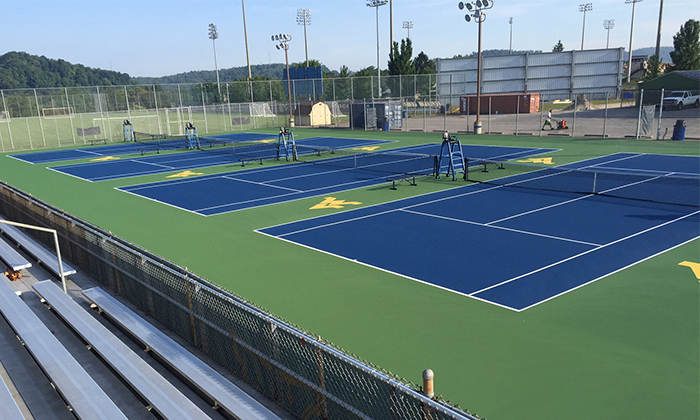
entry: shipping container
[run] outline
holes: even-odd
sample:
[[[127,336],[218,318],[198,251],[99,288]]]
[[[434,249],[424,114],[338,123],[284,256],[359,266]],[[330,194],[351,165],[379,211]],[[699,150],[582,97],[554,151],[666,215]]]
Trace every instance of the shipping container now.
[[[524,93],[522,94],[481,94],[481,114],[488,114],[490,109],[491,114],[540,113],[540,93]],[[463,114],[475,114],[477,107],[477,99],[476,95],[460,96],[460,112]]]

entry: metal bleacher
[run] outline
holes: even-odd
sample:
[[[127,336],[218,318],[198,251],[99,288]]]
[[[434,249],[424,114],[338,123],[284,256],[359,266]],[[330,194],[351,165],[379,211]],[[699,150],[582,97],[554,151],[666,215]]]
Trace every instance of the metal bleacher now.
[[[13,247],[9,244],[0,238],[0,258],[6,263],[7,267],[15,271],[28,268],[33,265]]]
[[[20,298],[4,280],[0,279],[0,312],[10,326],[72,411],[80,419],[128,419],[115,404],[37,316]]]
[[[225,411],[236,418],[244,420],[252,419],[269,420],[281,418],[244,392],[185,348],[99,287],[95,287],[82,292],[87,299],[122,330],[127,332],[145,348],[158,357],[160,361],[168,365],[213,402],[215,406]]]
[[[57,256],[49,251],[16,227],[8,224],[0,223],[0,231],[3,232],[30,255],[37,259],[41,265],[58,276],[60,276],[60,271]],[[66,276],[76,274],[76,270],[68,265],[65,261],[62,261],[63,273]],[[0,220],[6,220],[1,218]]]
[[[5,382],[0,378],[0,419],[7,420],[25,420],[21,412],[19,407],[12,396]]]
[[[43,281],[32,285],[35,291],[68,326],[86,342],[90,345],[92,350],[97,354],[136,392],[148,403],[149,408],[163,418],[188,420],[193,419],[207,419],[211,418],[147,363],[67,294],[63,293],[60,288],[50,281]]]

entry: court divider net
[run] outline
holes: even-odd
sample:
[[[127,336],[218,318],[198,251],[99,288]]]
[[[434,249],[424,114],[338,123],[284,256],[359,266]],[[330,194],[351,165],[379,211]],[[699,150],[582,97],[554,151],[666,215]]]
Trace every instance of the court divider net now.
[[[694,207],[700,207],[700,177],[632,170],[626,172],[610,170],[605,168],[580,168],[546,167],[523,164],[507,161],[498,161],[469,158],[467,160],[469,169],[466,175],[468,181],[513,188],[577,194],[606,196],[634,200]]]

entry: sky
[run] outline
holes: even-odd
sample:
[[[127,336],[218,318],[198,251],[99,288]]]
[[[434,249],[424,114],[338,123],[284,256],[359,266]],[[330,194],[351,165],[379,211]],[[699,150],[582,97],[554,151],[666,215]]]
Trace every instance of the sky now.
[[[215,41],[218,69],[246,66],[242,5],[242,0],[0,0],[4,18],[0,27],[0,55],[10,51],[21,51],[54,59],[63,59],[72,63],[126,73],[133,77],[155,77],[200,70],[215,70],[214,43],[208,36],[208,25],[214,22],[220,38]],[[377,64],[377,40],[376,9],[367,6],[367,0],[244,0],[251,64],[284,63],[284,52],[276,49],[270,35],[284,33],[292,34],[289,51],[290,63],[305,61],[304,26],[297,24],[297,9],[310,9],[311,22],[307,27],[308,55],[335,71],[345,64],[352,72]],[[510,17],[512,17],[512,49],[517,50],[540,50],[550,52],[559,39],[567,50],[580,49],[583,35],[584,49],[605,49],[607,33],[603,26],[604,20],[614,20],[614,26],[610,31],[609,47],[629,49],[632,7],[623,0],[532,0],[528,1],[494,0],[482,26],[482,49],[508,49],[510,45]],[[408,36],[408,31],[402,27],[405,20],[414,23],[410,33],[415,57],[421,50],[431,58],[450,58],[458,54],[469,54],[477,50],[478,23],[466,22],[456,0],[393,0],[393,36],[396,43]],[[635,7],[633,49],[656,46],[660,0],[638,0]],[[674,36],[687,19],[700,20],[699,0],[666,0],[664,4],[661,46],[672,46]],[[380,66],[386,70],[390,43],[390,8],[389,4],[379,7]],[[585,27],[579,4],[592,2],[592,10],[585,13]]]

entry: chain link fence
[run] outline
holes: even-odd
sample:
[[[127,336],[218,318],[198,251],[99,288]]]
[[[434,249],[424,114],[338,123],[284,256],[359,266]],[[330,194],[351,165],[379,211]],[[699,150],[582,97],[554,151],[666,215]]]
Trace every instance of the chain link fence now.
[[[136,132],[183,137],[185,124],[191,121],[202,134],[288,126],[292,116],[298,123],[308,119],[300,112],[309,108],[300,105],[322,101],[327,104],[331,116],[322,126],[365,130],[384,129],[427,132],[438,131],[473,132],[475,107],[460,106],[464,95],[452,76],[440,83],[442,95],[437,94],[438,74],[402,76],[325,78],[321,80],[295,80],[291,85],[292,94],[291,109],[284,80],[262,80],[222,83],[220,88],[214,83],[0,90],[0,152],[86,144],[103,139],[110,142],[123,141],[123,120],[130,119]],[[686,138],[700,139],[700,110],[695,107],[664,110],[660,108],[663,91],[573,93],[568,97],[533,94],[538,98],[537,107],[504,106],[495,95],[483,95],[480,115],[484,134],[588,136],[618,138],[671,139],[673,127],[679,119],[686,121]],[[541,129],[548,110],[553,110],[556,121],[565,119],[569,128],[550,133]],[[377,108],[376,121],[357,122],[363,108]],[[381,113],[381,105],[387,105],[388,114]],[[377,98],[378,84],[383,97]],[[391,121],[388,127],[384,118]]]
[[[473,420],[478,418],[435,398],[429,398],[420,393],[418,387],[348,355],[339,349],[275,317],[183,268],[38,200],[4,183],[0,183],[0,211],[6,219],[56,229],[59,235],[62,255],[77,268],[145,312],[297,418],[312,420],[334,419],[441,420]],[[52,236],[30,232],[37,239],[52,247]]]

